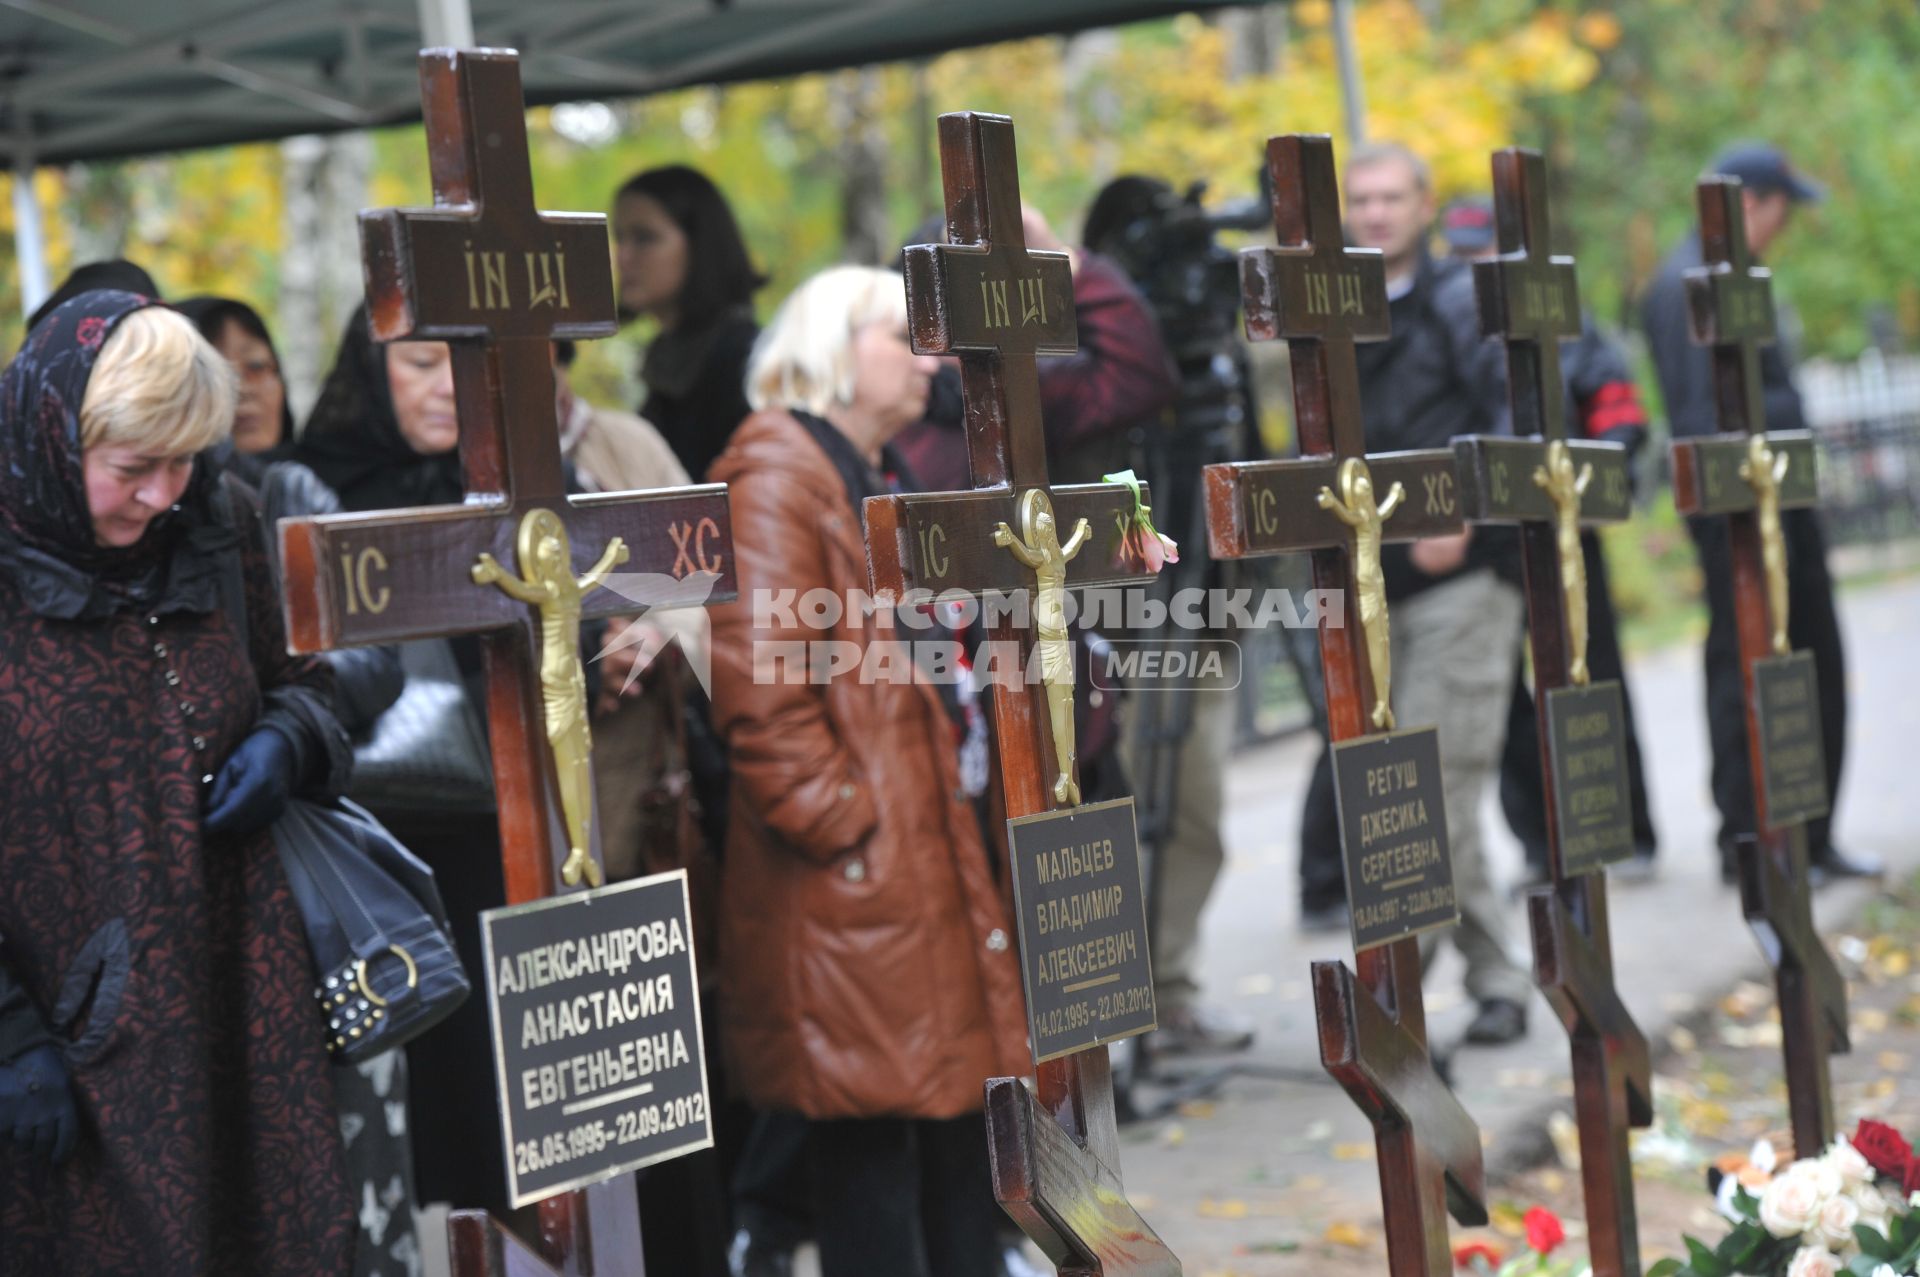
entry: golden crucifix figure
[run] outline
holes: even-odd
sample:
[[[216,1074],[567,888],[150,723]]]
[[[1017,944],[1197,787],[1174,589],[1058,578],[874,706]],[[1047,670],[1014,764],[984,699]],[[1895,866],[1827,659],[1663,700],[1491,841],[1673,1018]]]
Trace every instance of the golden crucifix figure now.
[[[540,674],[544,725],[554,755],[569,852],[560,874],[567,886],[577,885],[584,875],[590,886],[602,885],[601,871],[589,854],[593,796],[590,731],[584,673],[579,654],[579,632],[583,596],[600,585],[615,566],[625,562],[630,554],[622,538],[613,538],[596,564],[578,582],[571,575],[571,552],[565,527],[552,511],[540,507],[526,513],[517,531],[517,562],[525,576],[515,577],[484,551],[471,571],[477,585],[491,584],[518,601],[537,608],[541,618]]]
[[[1773,653],[1783,655],[1790,651],[1787,629],[1789,592],[1786,553],[1780,514],[1780,486],[1786,476],[1790,459],[1787,453],[1773,454],[1763,434],[1749,436],[1747,459],[1741,463],[1738,474],[1754,491],[1769,605],[1769,626]]]
[[[1021,532],[1018,538],[1006,523],[997,524],[993,534],[995,544],[1008,549],[1019,562],[1036,572],[1037,586],[1033,596],[1035,628],[1059,774],[1052,789],[1056,802],[1078,806],[1081,795],[1075,779],[1074,692],[1075,670],[1065,611],[1065,580],[1067,564],[1090,537],[1090,522],[1082,517],[1064,545],[1060,542],[1048,492],[1036,488],[1023,493],[1019,507]]]
[[[1570,451],[1562,439],[1549,442],[1545,464],[1535,469],[1532,482],[1545,490],[1554,507],[1556,543],[1566,614],[1568,642],[1568,680],[1577,687],[1589,684],[1589,674],[1586,658],[1588,643],[1587,585],[1579,526],[1580,501],[1592,479],[1592,464],[1583,465],[1576,476]]]
[[[1390,706],[1391,662],[1387,604],[1381,560],[1382,526],[1405,498],[1403,485],[1395,481],[1385,499],[1376,505],[1370,471],[1362,458],[1347,458],[1338,471],[1339,496],[1329,487],[1322,487],[1317,498],[1318,505],[1334,514],[1353,531],[1352,563],[1360,619],[1375,696],[1370,718],[1376,730],[1391,730],[1395,722]]]

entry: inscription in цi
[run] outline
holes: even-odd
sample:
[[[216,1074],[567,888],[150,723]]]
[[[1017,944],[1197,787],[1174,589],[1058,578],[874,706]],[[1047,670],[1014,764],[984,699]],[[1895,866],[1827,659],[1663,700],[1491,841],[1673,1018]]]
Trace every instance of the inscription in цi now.
[[[1022,306],[1022,326],[1037,323],[1044,325],[1047,320],[1045,295],[1041,280],[1037,278],[1023,278],[1018,281],[1019,292]]]
[[[530,299],[527,308],[557,304],[564,309],[569,305],[565,273],[565,255],[556,241],[555,252],[524,253]]]
[[[1537,324],[1542,321],[1562,322],[1568,317],[1564,292],[1558,284],[1537,280],[1526,280],[1523,291],[1523,313],[1521,318]]]
[[[1358,315],[1363,314],[1361,284],[1357,275],[1344,273],[1337,277],[1337,290],[1340,314],[1344,316],[1349,314]]]

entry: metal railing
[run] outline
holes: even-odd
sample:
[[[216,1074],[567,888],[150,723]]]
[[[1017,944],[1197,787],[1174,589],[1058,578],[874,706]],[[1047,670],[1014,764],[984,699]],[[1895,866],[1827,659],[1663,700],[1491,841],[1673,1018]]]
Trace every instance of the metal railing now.
[[[1886,356],[1871,350],[1854,362],[1811,361],[1799,370],[1805,413],[1818,445],[1823,519],[1833,545],[1881,544],[1920,537],[1920,356]]]

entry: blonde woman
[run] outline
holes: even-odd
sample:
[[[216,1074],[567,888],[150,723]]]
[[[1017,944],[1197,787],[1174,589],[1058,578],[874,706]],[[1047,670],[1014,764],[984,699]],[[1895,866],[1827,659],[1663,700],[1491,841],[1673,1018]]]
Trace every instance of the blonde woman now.
[[[350,1267],[354,1206],[347,1193],[327,1058],[311,1001],[307,943],[267,828],[294,792],[329,792],[345,778],[346,740],[332,716],[326,667],[288,654],[256,513],[200,459],[231,430],[236,395],[229,365],[181,316],[132,293],[97,291],[73,297],[40,321],[0,380],[0,935],[0,1137],[0,1274],[341,1274]],[[244,624],[222,600],[237,556],[244,586]]]
[[[759,1109],[804,1117],[813,1221],[826,1277],[991,1277],[1000,1264],[981,1113],[983,1080],[1027,1070],[1022,1003],[1008,910],[972,804],[960,782],[956,723],[940,688],[908,678],[862,679],[858,666],[825,682],[771,672],[765,659],[780,643],[835,642],[843,655],[882,641],[927,638],[927,631],[890,627],[853,609],[819,629],[807,628],[807,612],[762,605],[825,590],[843,601],[868,586],[860,503],[902,481],[888,441],[923,414],[934,362],[910,350],[901,277],[881,270],[842,266],[808,280],[786,301],[760,339],[748,368],[749,416],[708,475],[729,485],[740,602],[713,610],[714,711],[728,747],[734,776],[721,896],[722,1035],[736,1088]]]

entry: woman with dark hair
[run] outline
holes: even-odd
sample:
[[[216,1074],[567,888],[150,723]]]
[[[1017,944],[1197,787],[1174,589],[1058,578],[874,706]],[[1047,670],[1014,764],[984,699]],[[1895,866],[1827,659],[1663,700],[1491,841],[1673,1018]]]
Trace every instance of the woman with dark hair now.
[[[231,440],[233,453],[226,465],[257,486],[273,453],[293,442],[294,424],[277,351],[265,322],[256,310],[242,300],[213,296],[197,296],[177,303],[174,307],[192,321],[203,337],[228,360],[236,374],[238,393]]]
[[[627,315],[653,317],[660,331],[645,356],[641,374],[649,392],[640,413],[660,431],[690,474],[700,480],[749,411],[744,386],[745,367],[759,329],[752,310],[752,295],[767,281],[754,268],[730,205],[710,180],[690,167],[675,165],[645,171],[630,179],[616,194],[613,215],[620,307]]]
[[[30,315],[27,322],[29,332],[68,300],[88,291],[111,290],[129,293],[156,301],[160,300],[162,295],[153,278],[143,267],[122,257],[85,263],[75,268],[69,275]]]
[[[185,319],[133,293],[90,290],[44,316],[0,381],[0,812],[0,1129],[0,1277],[124,1273],[338,1277],[349,1269],[355,1204],[348,1193],[322,1023],[312,1004],[308,939],[269,830],[291,797],[337,794],[351,762],[322,661],[289,656],[256,509],[204,459],[232,427],[232,371]]]

